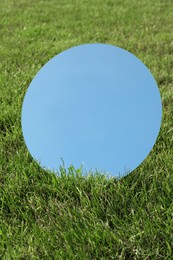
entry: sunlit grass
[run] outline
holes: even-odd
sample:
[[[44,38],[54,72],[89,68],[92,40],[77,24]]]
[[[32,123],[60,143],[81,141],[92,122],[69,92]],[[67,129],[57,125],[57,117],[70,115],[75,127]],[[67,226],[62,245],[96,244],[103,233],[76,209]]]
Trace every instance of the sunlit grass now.
[[[128,1],[99,0],[93,1],[61,1],[49,0],[51,1],[1,0],[0,5],[0,99],[0,253],[0,259],[172,259],[173,237],[173,166],[172,162],[173,154],[173,134],[172,130],[173,102],[173,79],[172,66],[173,62],[172,25],[173,1],[151,1],[145,0],[141,2],[136,0]],[[84,178],[80,169],[60,167],[61,176],[56,178],[55,174],[42,170],[32,159],[27,150],[22,136],[20,118],[22,104],[25,93],[31,81],[40,68],[50,59],[63,50],[76,45],[95,42],[107,43],[119,46],[133,53],[145,63],[151,71],[157,81],[162,98],[163,112],[162,127],[155,146],[145,161],[132,173],[118,181],[114,178],[107,179],[103,173],[91,174]]]

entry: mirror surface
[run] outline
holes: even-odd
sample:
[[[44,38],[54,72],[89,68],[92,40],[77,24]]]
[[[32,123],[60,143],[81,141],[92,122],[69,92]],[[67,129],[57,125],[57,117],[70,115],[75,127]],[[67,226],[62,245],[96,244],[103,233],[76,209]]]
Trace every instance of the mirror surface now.
[[[66,167],[73,165],[77,170],[82,164],[87,171],[93,171],[97,170],[110,175],[119,177],[127,175],[142,163],[149,153],[154,145],[160,129],[162,114],[162,108],[160,94],[156,82],[151,73],[143,63],[132,54],[125,50],[115,46],[104,44],[85,44],[68,49],[56,56],[43,66],[32,81],[26,93],[23,104],[21,120],[24,139],[27,147],[31,155],[43,168],[56,172],[58,171],[63,159]]]

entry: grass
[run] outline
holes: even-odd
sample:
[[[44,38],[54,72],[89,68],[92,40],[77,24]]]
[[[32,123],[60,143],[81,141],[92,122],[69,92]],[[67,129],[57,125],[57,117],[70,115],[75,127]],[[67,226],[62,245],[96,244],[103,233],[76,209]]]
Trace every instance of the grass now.
[[[0,249],[0,259],[173,259],[173,166],[172,162],[173,154],[173,132],[172,128],[173,108],[173,38],[172,30],[173,18],[173,4],[171,0],[162,1],[158,0],[151,1],[147,0],[140,1],[100,0],[93,1],[79,0],[70,1],[64,0],[35,1],[19,0],[0,0],[0,7],[0,101]],[[72,166],[68,170],[61,166],[60,171],[62,176],[58,178],[53,174],[42,170],[33,160],[27,150],[23,140],[20,122],[20,116],[23,99],[26,91],[32,79],[41,67],[50,59],[67,48],[81,44],[94,42],[106,43],[119,46],[133,53],[144,62],[151,71],[157,81],[162,98],[163,110],[163,117],[161,130],[156,143],[146,160],[132,173],[118,181],[114,178],[107,180],[103,174],[89,175],[85,180],[80,170],[76,171]]]

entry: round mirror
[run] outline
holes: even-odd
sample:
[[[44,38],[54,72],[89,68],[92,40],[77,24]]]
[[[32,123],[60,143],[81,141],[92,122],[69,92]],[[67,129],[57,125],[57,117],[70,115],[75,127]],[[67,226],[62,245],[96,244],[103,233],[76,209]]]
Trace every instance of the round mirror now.
[[[68,168],[71,164],[77,169],[83,165],[87,172],[92,171],[98,171],[113,176],[125,176],[139,166],[147,156],[154,145],[160,129],[162,114],[162,108],[160,94],[156,82],[151,73],[143,63],[132,54],[125,50],[115,46],[104,44],[83,44],[69,49],[57,55],[42,67],[30,84],[25,96],[22,109],[22,129],[25,142],[28,149],[33,158],[45,169],[58,172],[63,160]]]

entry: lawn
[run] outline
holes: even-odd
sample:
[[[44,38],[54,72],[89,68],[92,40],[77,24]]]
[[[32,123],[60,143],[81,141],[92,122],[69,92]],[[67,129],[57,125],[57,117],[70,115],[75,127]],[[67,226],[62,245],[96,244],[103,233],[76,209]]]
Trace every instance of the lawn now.
[[[0,0],[0,124],[0,259],[119,259],[173,259],[173,30],[173,0],[145,0],[141,1],[99,0],[92,1],[82,0],[51,0],[47,1],[39,0]],[[162,97],[163,115],[161,129],[156,143],[148,157],[137,169],[127,176],[119,180],[114,178],[107,180],[103,173],[91,174],[85,179],[79,169],[60,167],[61,177],[56,177],[52,172],[46,172],[37,165],[28,152],[22,136],[20,118],[23,98],[31,81],[42,66],[54,56],[70,47],[85,43],[104,43],[116,45],[129,51],[141,59],[151,71],[157,82]]]

